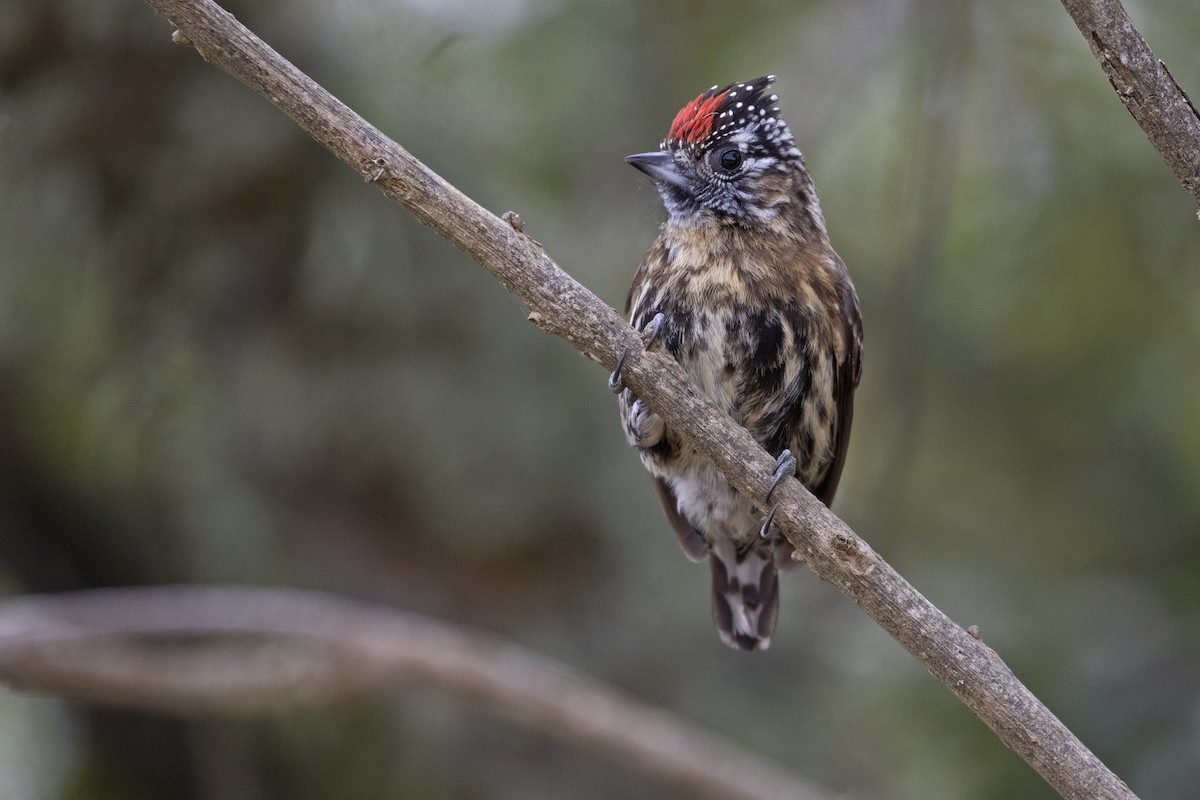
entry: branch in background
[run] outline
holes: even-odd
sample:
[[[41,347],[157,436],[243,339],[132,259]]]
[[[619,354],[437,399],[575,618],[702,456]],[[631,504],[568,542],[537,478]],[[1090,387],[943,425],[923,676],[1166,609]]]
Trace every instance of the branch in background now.
[[[683,796],[745,800],[829,800],[832,796],[727,741],[693,727],[666,712],[646,706],[502,639],[419,616],[306,592],[235,587],[155,587],[24,597],[0,603],[0,677],[15,688],[68,695],[94,702],[186,716],[248,715],[352,699],[389,686],[432,686],[677,789]]]
[[[1185,92],[1176,82],[1164,62],[1156,58],[1128,16],[1119,0],[1062,0],[1062,4],[1075,22],[1123,103],[1183,185],[1200,205],[1200,114]]]
[[[622,372],[625,383],[689,443],[711,460],[735,488],[763,506],[774,463],[749,435],[700,394],[680,367],[668,355],[644,352],[639,336],[612,309],[560,269],[535,241],[466,197],[280,56],[211,0],[146,0],[178,29],[173,38],[196,48],[202,57],[234,76],[282,109],[307,133],[425,223],[481,264],[530,310],[530,319],[542,329],[566,340],[591,359],[613,369],[617,353],[629,348]],[[846,525],[794,480],[783,482],[773,496],[780,506],[775,522],[815,572],[860,606],[1066,798],[1128,800],[1135,797],[1016,677],[997,654],[951,620],[907,582]]]

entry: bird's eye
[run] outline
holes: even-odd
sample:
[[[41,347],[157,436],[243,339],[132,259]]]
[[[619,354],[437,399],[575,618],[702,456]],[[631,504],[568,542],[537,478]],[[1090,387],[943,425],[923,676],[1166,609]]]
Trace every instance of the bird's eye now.
[[[720,152],[717,159],[719,165],[723,170],[731,172],[740,167],[743,161],[743,156],[739,149],[735,147],[729,147]]]

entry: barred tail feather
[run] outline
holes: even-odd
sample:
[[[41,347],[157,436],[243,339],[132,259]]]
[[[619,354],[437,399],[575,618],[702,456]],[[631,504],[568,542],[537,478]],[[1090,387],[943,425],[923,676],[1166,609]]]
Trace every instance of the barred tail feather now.
[[[709,559],[712,572],[712,591],[713,615],[721,640],[731,648],[745,650],[764,650],[769,646],[778,615],[778,576],[772,547],[756,541],[744,549],[737,548],[730,540],[713,544]]]

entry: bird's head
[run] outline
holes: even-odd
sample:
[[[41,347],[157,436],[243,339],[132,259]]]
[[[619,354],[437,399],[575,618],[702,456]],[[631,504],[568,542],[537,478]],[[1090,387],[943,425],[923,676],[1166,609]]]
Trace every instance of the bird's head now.
[[[765,76],[750,81],[707,90],[680,109],[658,151],[627,156],[627,162],[655,179],[672,222],[701,222],[715,216],[724,221],[744,224],[767,223],[811,193],[811,187],[803,160],[786,123],[779,117],[778,95],[764,93],[775,77]]]

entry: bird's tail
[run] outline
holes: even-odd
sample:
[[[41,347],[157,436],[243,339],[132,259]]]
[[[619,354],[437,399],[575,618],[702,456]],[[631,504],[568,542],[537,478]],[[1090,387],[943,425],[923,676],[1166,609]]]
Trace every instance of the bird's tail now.
[[[709,558],[712,574],[713,617],[722,641],[732,648],[746,650],[765,650],[769,645],[778,615],[778,576],[773,549],[767,542],[756,540],[746,547],[738,548],[732,541],[726,540],[713,544]]]

